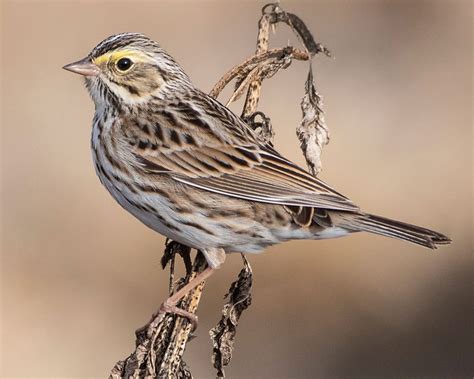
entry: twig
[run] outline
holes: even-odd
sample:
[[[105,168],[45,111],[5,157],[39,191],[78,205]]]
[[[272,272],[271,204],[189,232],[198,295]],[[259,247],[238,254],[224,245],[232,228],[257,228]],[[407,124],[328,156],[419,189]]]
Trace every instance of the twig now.
[[[258,33],[257,40],[256,55],[266,52],[268,50],[269,32],[272,16],[270,13],[265,13],[265,6],[262,10],[262,15],[259,21],[258,26]],[[262,78],[258,78],[250,83],[241,117],[244,118],[248,117],[254,113],[257,109],[260,93]]]
[[[308,53],[297,49],[291,46],[281,48],[276,48],[250,57],[240,64],[234,67],[223,76],[214,86],[210,92],[211,97],[217,98],[222,90],[234,79],[237,77],[243,77],[247,76],[249,72],[257,67],[264,67],[273,62],[278,62],[287,59],[306,60],[310,59]],[[245,102],[243,118],[255,112],[256,108],[253,107],[253,103],[257,101],[257,97],[253,93],[259,92],[261,84],[257,83],[263,79],[262,77],[254,81],[256,85],[250,84],[251,94],[248,94]]]

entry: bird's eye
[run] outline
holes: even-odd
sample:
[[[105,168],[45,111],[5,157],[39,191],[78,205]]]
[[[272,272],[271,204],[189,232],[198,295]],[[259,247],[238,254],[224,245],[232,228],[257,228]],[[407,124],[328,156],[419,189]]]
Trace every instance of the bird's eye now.
[[[133,63],[131,59],[127,58],[122,58],[117,61],[116,65],[119,70],[124,72],[128,70],[132,65]]]

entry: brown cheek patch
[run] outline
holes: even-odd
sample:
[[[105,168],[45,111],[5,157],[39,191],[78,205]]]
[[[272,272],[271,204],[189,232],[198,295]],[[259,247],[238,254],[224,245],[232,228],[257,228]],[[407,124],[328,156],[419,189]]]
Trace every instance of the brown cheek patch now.
[[[111,81],[125,88],[132,96],[139,97],[151,94],[157,90],[164,82],[162,77],[153,65],[139,63],[135,63],[135,67],[132,67],[129,73],[109,78]]]
[[[164,82],[163,78],[158,71],[155,66],[148,64],[141,64],[135,68],[135,75],[136,81],[135,85],[139,91],[145,94],[149,94],[157,90]]]

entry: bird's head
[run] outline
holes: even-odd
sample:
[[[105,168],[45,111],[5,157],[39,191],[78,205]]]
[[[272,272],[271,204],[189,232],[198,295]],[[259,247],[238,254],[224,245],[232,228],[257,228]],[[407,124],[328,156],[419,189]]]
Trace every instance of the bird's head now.
[[[165,96],[174,88],[181,88],[189,84],[189,79],[178,64],[154,41],[139,33],[123,33],[108,37],[96,46],[86,58],[67,65],[62,68],[84,76],[86,81],[86,85],[96,105],[114,102],[126,105],[132,105],[146,102],[153,97],[157,98]]]

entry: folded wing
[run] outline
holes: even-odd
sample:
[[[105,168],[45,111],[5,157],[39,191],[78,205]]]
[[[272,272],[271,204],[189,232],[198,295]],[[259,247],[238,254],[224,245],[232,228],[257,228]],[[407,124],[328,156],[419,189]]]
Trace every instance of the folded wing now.
[[[144,169],[151,173],[167,174],[177,181],[187,185],[223,195],[254,201],[289,206],[317,207],[336,210],[357,211],[358,207],[345,197],[334,190],[323,182],[271,150],[253,146],[237,146],[224,145],[211,147],[181,147],[177,150],[170,149],[165,152],[147,149],[134,151]]]
[[[168,104],[144,124],[143,120],[134,127],[128,129],[126,134],[132,145],[140,167],[149,172],[169,175],[178,182],[197,188],[224,195],[252,201],[300,207],[316,207],[336,210],[355,211],[359,209],[351,201],[324,183],[282,156],[270,147],[260,143],[253,131],[240,119],[221,104],[203,93],[198,93],[192,102],[184,102]]]

